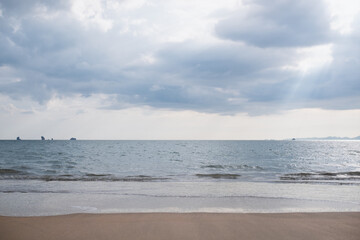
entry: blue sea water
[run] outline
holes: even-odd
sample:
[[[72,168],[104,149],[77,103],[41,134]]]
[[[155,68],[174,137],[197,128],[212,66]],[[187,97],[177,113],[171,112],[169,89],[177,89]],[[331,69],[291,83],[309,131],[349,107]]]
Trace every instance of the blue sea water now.
[[[270,212],[315,211],[360,211],[360,141],[78,141],[0,141],[0,215],[46,215],[79,212],[129,212],[164,211],[194,212],[199,211],[222,212]]]

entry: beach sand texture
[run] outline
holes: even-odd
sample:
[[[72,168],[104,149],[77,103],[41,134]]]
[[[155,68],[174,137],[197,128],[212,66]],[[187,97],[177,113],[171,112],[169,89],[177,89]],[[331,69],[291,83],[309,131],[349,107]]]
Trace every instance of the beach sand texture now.
[[[250,214],[216,213],[128,213],[126,214],[75,214],[59,216],[33,217],[0,217],[0,239],[9,240],[17,239],[38,240],[44,239],[53,240],[75,239],[79,240],[106,239],[126,239],[130,240],[141,239],[167,240],[172,239],[202,239],[206,240],[217,239],[275,239],[307,239],[349,239],[360,240],[360,213],[284,213]]]

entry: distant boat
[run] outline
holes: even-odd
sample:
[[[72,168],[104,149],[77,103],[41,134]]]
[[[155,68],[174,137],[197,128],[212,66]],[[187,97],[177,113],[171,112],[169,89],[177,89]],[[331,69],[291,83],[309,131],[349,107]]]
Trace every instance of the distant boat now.
[[[41,136],[41,140],[45,140],[45,137],[43,136]]]
[[[293,141],[297,139],[293,138],[292,138]]]
[[[21,140],[21,138],[19,137],[17,137],[16,140]]]
[[[74,137],[70,138],[70,140],[76,140],[76,138],[72,138]]]

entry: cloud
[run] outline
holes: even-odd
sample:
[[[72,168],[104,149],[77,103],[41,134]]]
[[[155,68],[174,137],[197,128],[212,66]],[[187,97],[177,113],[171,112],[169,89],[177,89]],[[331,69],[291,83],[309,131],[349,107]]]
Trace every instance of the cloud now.
[[[324,91],[329,91],[329,93],[337,95],[338,94],[345,96],[360,96],[360,70],[359,66],[360,62],[360,14],[357,18],[353,23],[353,32],[347,35],[343,35],[337,39],[333,52],[334,60],[329,70],[330,74],[329,78],[332,84],[327,85],[330,87],[338,86],[330,91],[330,89],[324,89]]]
[[[330,22],[330,17],[325,6],[322,1],[301,0],[297,1],[275,0],[276,1],[258,0],[250,1],[242,8],[236,11],[226,18],[218,23],[215,30],[217,35],[225,39],[236,41],[241,41],[251,45],[262,47],[302,47],[328,43],[331,39]]]
[[[42,134],[45,138],[68,139],[72,136],[82,139],[207,139],[217,140],[222,139],[227,140],[232,139],[236,140],[243,139],[285,139],[283,138],[318,136],[325,137],[330,135],[355,137],[360,129],[359,122],[360,110],[333,111],[317,109],[299,109],[288,111],[282,114],[273,114],[258,116],[248,116],[244,114],[237,114],[232,116],[207,113],[201,113],[193,111],[170,111],[145,107],[137,108],[129,108],[115,111],[98,108],[113,102],[107,95],[94,95],[88,98],[80,96],[53,98],[45,104],[38,104],[30,99],[26,102],[13,100],[0,94],[0,113],[4,117],[0,117],[0,124],[7,127],[1,130],[1,139],[15,139],[17,135],[24,139],[39,139]],[[33,114],[29,114],[25,111],[31,107]]]
[[[47,104],[55,96],[62,97],[81,96],[86,98],[100,94],[111,96],[111,104],[93,106],[97,108],[120,109],[137,106],[227,114],[243,112],[250,114],[265,114],[286,109],[319,107],[333,109],[347,109],[360,108],[355,100],[359,94],[359,29],[354,22],[354,31],[345,35],[334,35],[329,28],[329,18],[322,2],[298,1],[276,1],[271,4],[267,1],[256,1],[238,9],[230,17],[220,10],[215,17],[211,14],[220,7],[214,1],[206,12],[196,15],[197,9],[190,8],[175,1],[166,1],[162,4],[140,1],[132,5],[128,2],[109,1],[94,1],[94,7],[82,8],[81,1],[25,1],[25,7],[16,8],[12,1],[2,1],[0,23],[0,93],[14,99],[31,98],[42,104]],[[319,55],[318,47],[327,49],[324,58],[332,61],[313,61],[304,60],[304,51],[308,53],[307,60]],[[305,73],[301,67],[304,61],[308,64]],[[184,15],[191,18],[183,19]]]
[[[146,99],[144,103],[154,107],[164,106],[171,108],[193,109],[198,111],[217,112],[227,113],[241,111],[245,111],[246,105],[251,101],[270,101],[283,98],[284,94],[276,94],[280,91],[272,92],[269,91],[265,96],[260,93],[266,91],[263,86],[270,85],[281,85],[282,82],[290,80],[291,73],[285,74],[286,70],[281,69],[284,64],[295,64],[296,60],[296,53],[292,49],[283,52],[269,49],[263,50],[253,47],[248,47],[236,44],[232,45],[219,45],[203,46],[192,43],[182,43],[180,44],[172,44],[158,52],[155,56],[157,60],[156,64],[140,69],[138,76],[142,75],[145,82],[147,78],[155,80],[156,85],[159,90],[154,91],[150,87],[144,90],[142,94]],[[144,74],[140,73],[145,69]]]
[[[359,108],[360,106],[359,100],[360,92],[360,71],[359,67],[360,61],[360,30],[359,26],[360,22],[359,16],[353,23],[353,30],[350,34],[340,35],[333,41],[331,50],[332,54],[332,61],[317,69],[311,72],[298,81],[302,82],[297,88],[296,92],[297,98],[306,101],[314,101],[313,105],[324,108],[333,109],[346,109]]]

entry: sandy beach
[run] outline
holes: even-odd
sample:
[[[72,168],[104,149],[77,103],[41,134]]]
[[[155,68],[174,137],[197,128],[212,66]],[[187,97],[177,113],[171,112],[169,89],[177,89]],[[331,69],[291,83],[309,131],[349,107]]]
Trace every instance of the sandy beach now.
[[[360,239],[360,212],[355,213],[289,213],[267,214],[197,213],[141,213],[119,214],[75,214],[59,216],[31,217],[0,217],[0,238],[9,240],[16,239],[38,240],[45,239],[75,239],[79,240],[104,239],[202,239],[208,240],[213,239],[325,239]]]

